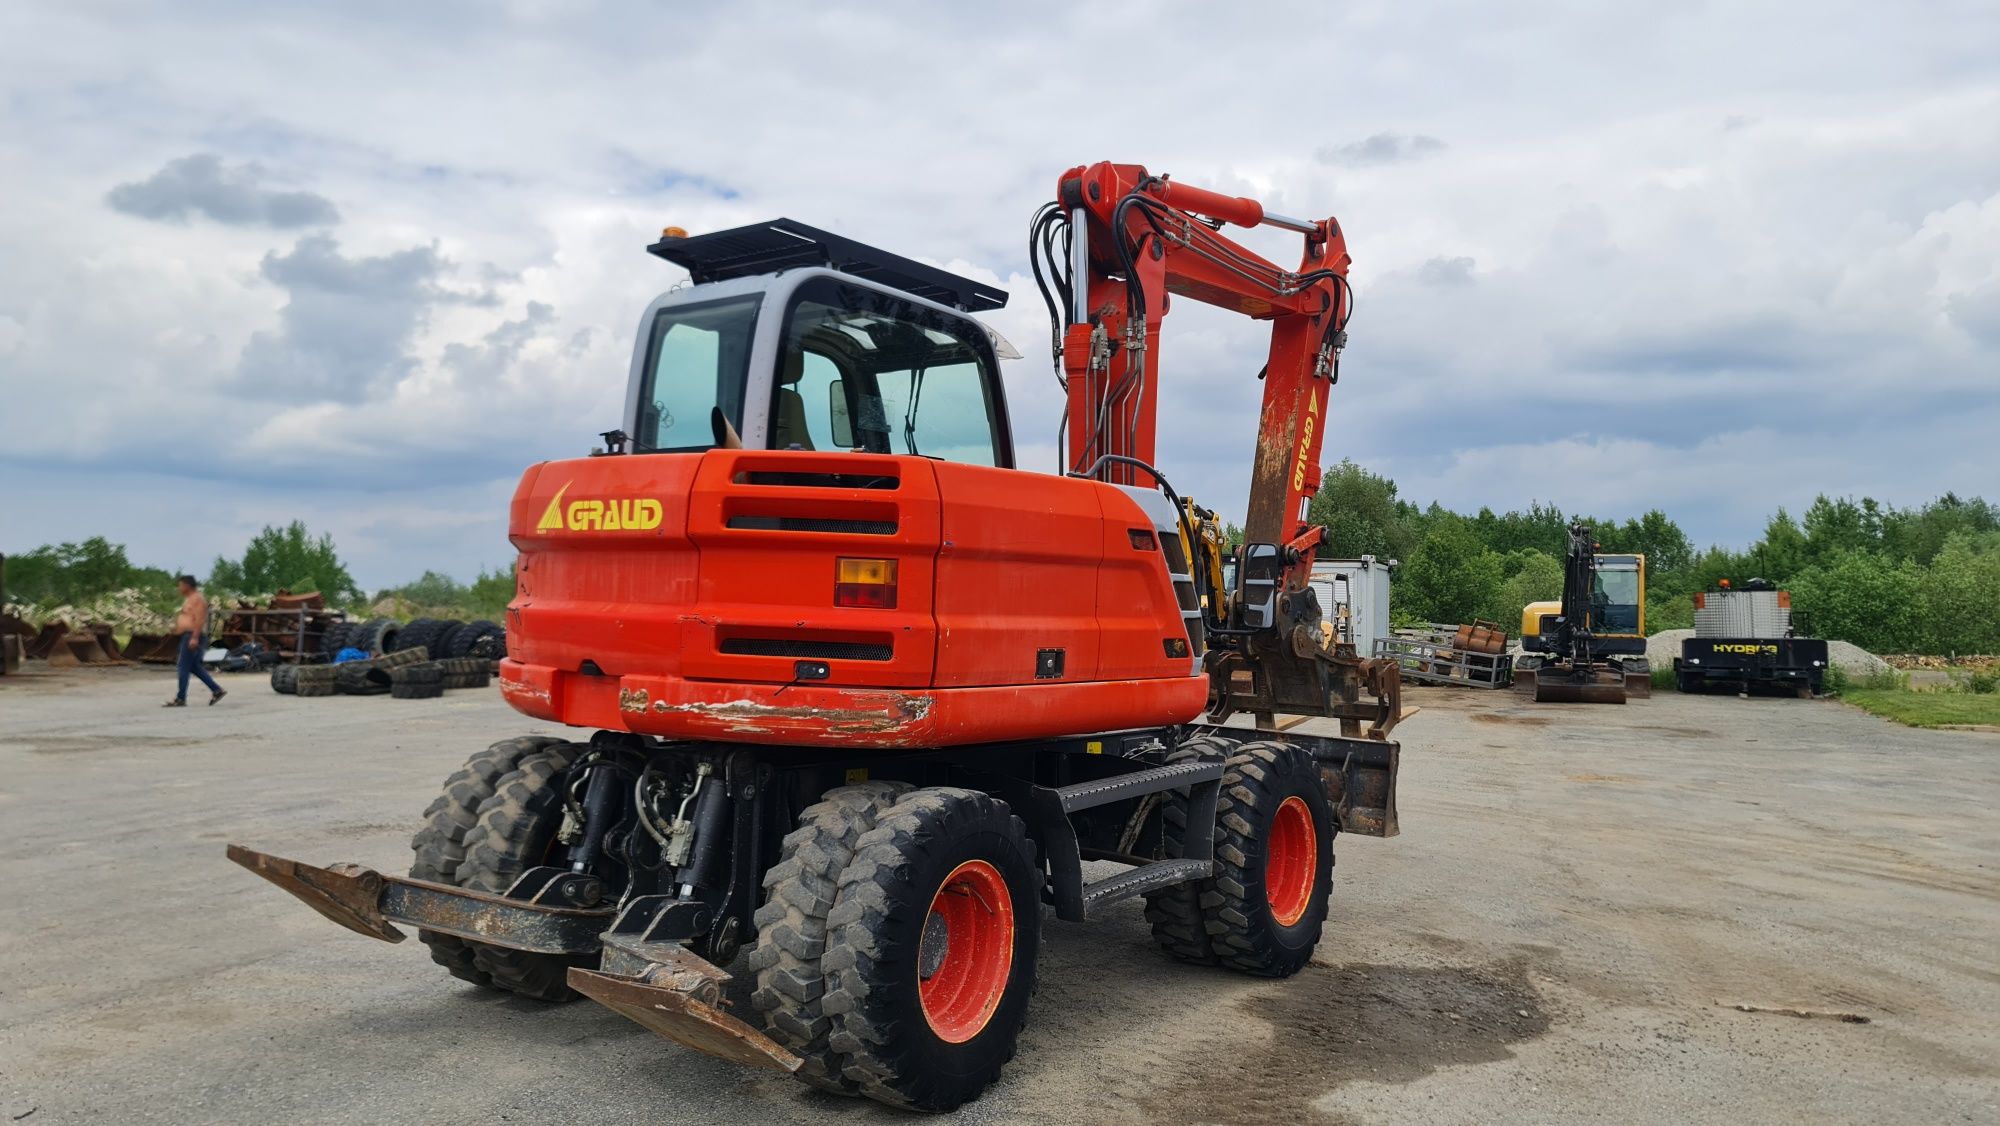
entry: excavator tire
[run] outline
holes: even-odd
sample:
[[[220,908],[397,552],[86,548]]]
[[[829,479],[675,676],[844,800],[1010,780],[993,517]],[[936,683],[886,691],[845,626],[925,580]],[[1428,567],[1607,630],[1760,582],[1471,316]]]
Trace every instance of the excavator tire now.
[[[1278,978],[1293,975],[1307,963],[1320,937],[1331,885],[1335,824],[1317,768],[1307,753],[1279,741],[1246,742],[1228,760],[1217,808],[1215,873],[1200,897],[1211,945],[1220,964],[1254,975]]]
[[[1218,960],[1210,941],[1200,903],[1201,893],[1209,887],[1208,879],[1179,884],[1147,896],[1145,914],[1157,944],[1176,959],[1195,964],[1214,965]],[[1161,810],[1163,859],[1179,858],[1188,830],[1188,794],[1185,789],[1168,792]],[[1164,765],[1203,760],[1225,760],[1236,750],[1236,742],[1217,736],[1204,736],[1184,742],[1166,757]]]
[[[297,666],[286,664],[279,664],[272,668],[270,679],[271,686],[275,692],[282,694],[296,694],[296,679]]]
[[[453,886],[463,886],[458,874],[465,858],[464,837],[478,822],[479,808],[494,796],[501,780],[512,774],[526,757],[560,742],[555,737],[523,736],[497,742],[474,755],[445,781],[442,792],[424,812],[424,824],[410,842],[414,855],[410,877]],[[417,937],[429,948],[432,959],[455,977],[484,987],[495,988],[490,976],[476,966],[472,943],[458,937],[420,930]]]
[[[872,781],[832,789],[800,815],[798,827],[784,838],[780,859],[763,877],[767,900],[757,911],[758,942],[749,955],[749,965],[757,976],[751,1004],[762,1014],[765,1032],[805,1061],[795,1075],[811,1086],[841,1094],[859,1094],[859,1084],[842,1076],[840,1059],[827,1045],[832,1021],[820,1008],[827,981],[822,966],[827,937],[826,917],[834,902],[839,878],[852,859],[858,839],[876,825],[878,815],[911,788],[904,782]]]
[[[553,847],[563,818],[562,776],[574,757],[586,748],[582,744],[548,744],[522,757],[513,770],[498,781],[493,796],[481,805],[477,822],[466,831],[461,843],[465,855],[456,873],[460,887],[503,894],[523,872],[544,862]],[[534,999],[553,1002],[573,1001],[578,996],[565,982],[570,967],[592,965],[595,957],[533,953],[480,944],[473,948],[474,965],[497,987]]]
[[[842,1057],[844,1077],[872,1099],[909,1110],[946,1112],[981,1094],[1013,1056],[1036,982],[1040,935],[1042,878],[1024,824],[1005,803],[983,792],[938,787],[913,790],[879,815],[875,827],[859,837],[827,917],[826,953],[822,964],[830,982],[821,1007],[833,1020],[827,1046]]]

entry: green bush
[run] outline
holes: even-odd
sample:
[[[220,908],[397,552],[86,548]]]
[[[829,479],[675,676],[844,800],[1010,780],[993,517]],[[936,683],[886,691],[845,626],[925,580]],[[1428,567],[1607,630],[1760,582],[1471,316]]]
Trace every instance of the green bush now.
[[[1922,648],[1925,633],[1921,601],[1927,577],[1915,564],[1890,560],[1879,555],[1853,554],[1828,564],[1816,564],[1795,575],[1788,584],[1794,608],[1809,615],[1814,636],[1847,640],[1875,652],[1910,652]]]
[[[468,590],[468,608],[475,617],[499,621],[504,619],[505,609],[517,594],[514,570],[512,564],[489,571],[483,569]]]
[[[1460,518],[1447,513],[1435,522],[1397,575],[1396,596],[1425,621],[1461,624],[1493,611],[1502,582],[1500,557],[1486,548]]]
[[[1926,570],[1920,595],[1921,625],[1919,643],[1920,651],[1949,654],[2000,653],[2000,549],[1980,550],[1982,543],[1967,535],[1952,535]]]
[[[268,525],[251,540],[240,562],[217,557],[207,583],[217,589],[258,597],[267,596],[281,589],[295,593],[320,592],[331,605],[351,605],[360,601],[363,594],[338,556],[330,535],[312,537],[303,522],[295,520],[282,529]]]

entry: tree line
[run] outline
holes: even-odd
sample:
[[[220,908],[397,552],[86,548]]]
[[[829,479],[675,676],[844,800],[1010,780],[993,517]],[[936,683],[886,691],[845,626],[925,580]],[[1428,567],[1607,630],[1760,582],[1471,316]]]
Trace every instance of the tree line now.
[[[1714,589],[1721,580],[1769,579],[1784,588],[1816,636],[1850,641],[1875,652],[2000,653],[2000,506],[1948,493],[1919,507],[1899,508],[1873,500],[1818,496],[1797,520],[1780,507],[1758,540],[1740,551],[1715,545],[1698,552],[1680,525],[1658,509],[1620,519],[1581,515],[1605,552],[1642,553],[1647,557],[1647,631],[1692,628],[1694,593]],[[1535,501],[1524,511],[1455,513],[1435,503],[1421,507],[1400,497],[1394,481],[1346,460],[1328,471],[1308,517],[1326,528],[1331,556],[1371,555],[1398,560],[1391,607],[1399,620],[1461,623],[1485,618],[1514,633],[1527,603],[1559,597],[1571,514]]]
[[[1899,508],[1867,499],[1817,497],[1799,520],[1778,508],[1758,540],[1740,551],[1714,545],[1699,552],[1679,525],[1659,509],[1619,519],[1585,516],[1603,550],[1647,556],[1647,632],[1692,627],[1692,595],[1723,580],[1770,579],[1786,589],[1816,636],[1846,640],[1877,652],[2000,653],[2000,507],[1948,493],[1919,507]],[[1570,515],[1541,502],[1500,514],[1485,507],[1470,515],[1403,500],[1392,480],[1345,460],[1327,472],[1308,516],[1328,530],[1326,555],[1400,560],[1391,603],[1396,620],[1462,623],[1484,618],[1514,634],[1527,603],[1559,597]],[[413,582],[365,596],[341,559],[329,534],[312,535],[301,520],[255,535],[240,559],[217,557],[205,578],[213,598],[256,597],[279,591],[321,591],[334,606],[360,611],[387,598],[401,614],[498,618],[515,591],[511,567],[483,571],[469,583],[430,570]],[[169,610],[175,602],[171,572],[130,562],[125,547],[95,536],[80,543],[48,544],[6,559],[5,600],[47,606],[82,605],[111,592],[137,588],[150,605]]]
[[[280,591],[322,593],[330,606],[360,614],[386,600],[407,616],[426,614],[498,619],[515,592],[511,567],[484,570],[469,584],[430,570],[413,582],[367,594],[353,578],[329,534],[313,535],[301,520],[282,527],[267,526],[250,540],[241,558],[217,557],[205,573],[193,572],[216,603],[265,598]],[[136,589],[149,609],[166,614],[179,604],[172,571],[131,563],[125,546],[98,535],[77,543],[49,544],[5,558],[4,590],[5,602],[47,608],[66,606],[82,608],[113,593]]]

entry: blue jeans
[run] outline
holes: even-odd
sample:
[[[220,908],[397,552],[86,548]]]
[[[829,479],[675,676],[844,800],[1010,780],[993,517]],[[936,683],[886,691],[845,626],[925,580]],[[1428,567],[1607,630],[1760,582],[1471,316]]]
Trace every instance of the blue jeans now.
[[[190,676],[196,677],[210,689],[211,693],[218,695],[223,691],[202,664],[202,658],[208,646],[207,638],[203,635],[193,635],[194,645],[191,649],[188,644],[189,634],[184,633],[179,636],[179,644],[177,668],[178,680],[177,700],[185,702],[187,694]]]

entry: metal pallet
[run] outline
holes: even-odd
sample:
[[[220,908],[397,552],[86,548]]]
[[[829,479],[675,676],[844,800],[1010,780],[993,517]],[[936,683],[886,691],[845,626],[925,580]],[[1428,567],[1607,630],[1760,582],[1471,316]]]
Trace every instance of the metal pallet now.
[[[1401,668],[1403,680],[1451,686],[1491,689],[1508,687],[1512,682],[1513,673],[1512,658],[1508,653],[1486,654],[1469,652],[1458,649],[1452,632],[1407,631],[1396,636],[1375,639],[1374,657],[1395,659]]]

